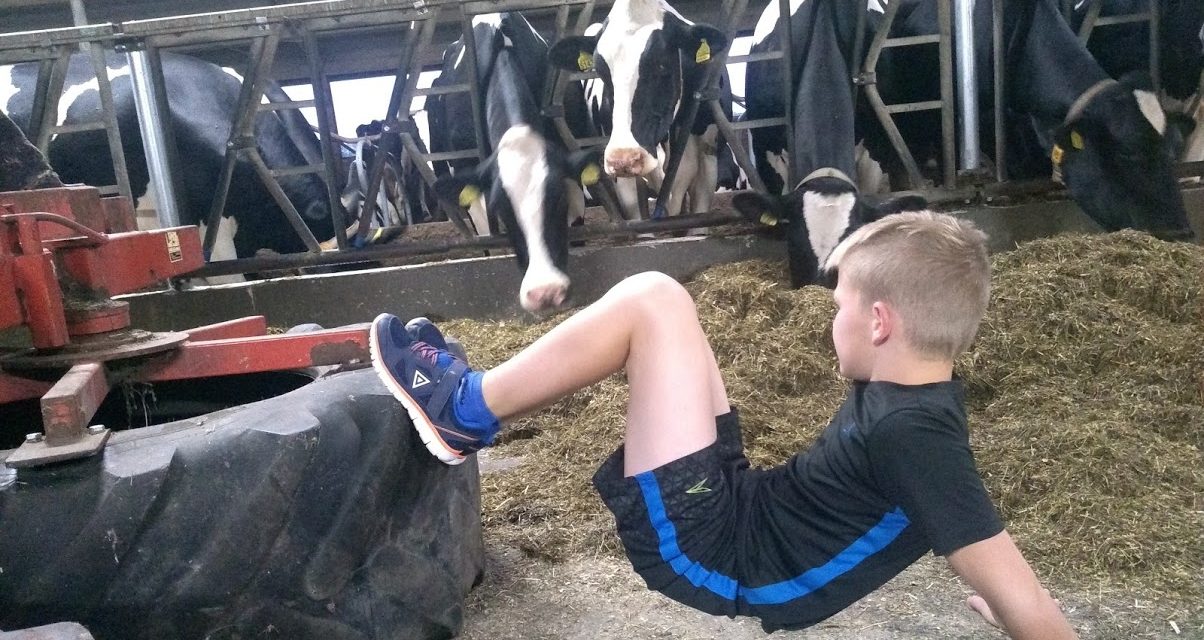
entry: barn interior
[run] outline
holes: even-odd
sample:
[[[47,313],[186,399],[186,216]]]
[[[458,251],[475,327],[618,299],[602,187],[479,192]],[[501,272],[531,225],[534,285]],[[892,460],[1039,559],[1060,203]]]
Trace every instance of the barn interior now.
[[[1115,604],[1126,589],[1137,592],[1139,601],[1165,600],[1158,617],[1204,629],[1204,612],[1190,603],[1199,597],[1199,573],[1190,566],[1204,551],[1189,533],[1201,512],[1189,496],[1204,490],[1200,476],[1182,468],[1199,460],[1199,438],[1184,427],[1204,411],[1204,379],[1197,349],[1181,358],[1162,341],[1198,340],[1202,335],[1199,283],[1190,285],[1190,271],[1201,267],[1199,246],[1164,251],[1142,235],[1125,233],[1102,244],[1089,240],[1101,230],[1056,184],[998,181],[991,169],[978,168],[947,176],[930,176],[924,185],[907,193],[922,193],[937,209],[971,219],[987,232],[1000,269],[1014,298],[1033,297],[1051,285],[1037,275],[1043,269],[1072,280],[1071,272],[1107,264],[1090,282],[1106,289],[1102,297],[1082,296],[1082,308],[1067,308],[1063,317],[1091,313],[1090,329],[1076,334],[1074,322],[1056,325],[1066,343],[1057,358],[1069,361],[1081,356],[1070,344],[1105,336],[1110,322],[1128,321],[1157,358],[1149,366],[1164,365],[1185,378],[1174,383],[1143,367],[1139,373],[1146,386],[1109,388],[1136,404],[1115,414],[1097,415],[1082,428],[1092,435],[1060,440],[1060,449],[1011,458],[993,457],[986,463],[1021,530],[1031,537],[1040,566],[1077,595],[1084,585],[1072,576],[1082,572],[1108,587],[1109,599],[1080,597],[1085,623],[1103,637],[1117,630],[1158,634],[1149,619],[1101,621],[1100,608]],[[333,373],[354,374],[364,360],[362,324],[381,312],[451,321],[452,333],[464,341],[468,357],[488,367],[548,324],[523,310],[516,298],[520,277],[504,237],[473,235],[454,214],[445,212],[444,220],[416,225],[389,243],[356,250],[356,232],[338,230],[335,248],[207,263],[188,275],[214,277],[248,273],[259,275],[244,282],[209,286],[185,284],[173,278],[154,278],[154,285],[112,297],[128,307],[128,326],[156,334],[197,331],[191,339],[200,364],[204,340],[263,339],[262,355],[297,348],[312,356],[314,344],[347,344],[349,348],[290,367],[288,358],[273,359],[272,367],[218,380],[200,393],[179,383],[154,390],[150,380],[131,379],[113,394],[86,400],[90,413],[78,427],[129,421],[98,445],[117,444],[122,455],[138,455],[139,432],[159,424],[157,435],[191,429],[202,435],[211,414],[219,425],[242,406],[285,395]],[[31,60],[51,61],[84,41],[123,51],[182,52],[247,74],[266,59],[261,72],[289,90],[290,106],[308,110],[319,127],[323,118],[313,87],[325,85],[329,94],[326,119],[333,124],[341,103],[370,103],[365,110],[387,120],[391,103],[420,99],[429,82],[419,74],[438,71],[444,47],[464,33],[464,14],[520,9],[542,34],[576,32],[605,15],[609,2],[455,1],[333,0],[301,3],[213,0],[85,2],[81,0],[4,0],[0,40],[0,65]],[[786,246],[740,216],[732,204],[732,194],[719,193],[707,214],[675,220],[624,220],[602,202],[588,208],[585,228],[574,230],[568,273],[574,283],[572,305],[586,305],[628,275],[648,270],[661,270],[684,282],[708,305],[706,320],[717,333],[755,324],[762,332],[774,332],[774,322],[821,322],[829,310],[818,301],[824,293],[812,286],[793,294],[772,267],[785,261]],[[614,379],[593,395],[575,398],[552,409],[547,416],[522,425],[502,449],[500,467],[520,469],[485,475],[482,488],[476,467],[439,479],[453,486],[458,509],[447,520],[482,526],[529,559],[553,562],[582,555],[615,553],[614,537],[605,533],[605,515],[580,472],[596,462],[591,456],[555,456],[570,436],[558,425],[584,406],[602,434],[621,411]],[[1016,452],[1039,434],[1016,423],[993,401],[1012,382],[1007,402],[1066,413],[1075,402],[1105,402],[1108,388],[1095,395],[1047,398],[1034,381],[1041,375],[1062,376],[1060,371],[1025,371],[1017,375],[1029,382],[1022,389],[1010,373],[966,363],[979,397],[973,410],[990,428],[983,445]],[[1126,447],[1142,447],[1136,425],[1152,411],[1169,425],[1157,436],[1164,451],[1151,453],[1144,465],[1123,468],[1129,482],[1114,492],[1091,492],[1082,509],[1049,499],[1061,486],[1103,481],[1088,471],[1093,455],[1117,462]],[[486,553],[478,528],[463,539],[440,530],[451,548],[433,550],[442,565],[418,572],[400,588],[418,589],[417,579],[441,580],[447,599],[459,601],[482,574]],[[749,3],[734,21],[727,14],[736,2],[678,0],[673,6],[694,21],[725,25],[734,36],[750,36],[764,2]],[[303,613],[260,610],[239,619],[188,619],[200,628],[225,623],[242,629],[291,619],[293,637],[339,637],[313,622],[325,614],[304,608]],[[1198,237],[1204,237],[1204,187],[1188,178],[1204,173],[1201,163],[1180,165],[1183,200]],[[777,433],[790,428],[774,416],[775,408],[752,420],[759,463],[779,461],[790,452],[768,445]],[[1075,529],[1056,521],[1073,512],[1083,518],[1107,512],[1114,522],[1084,537],[1103,552],[1068,551]],[[6,437],[0,447],[17,449],[28,425],[45,418],[45,405],[25,403],[14,413],[2,413]],[[331,594],[338,579],[306,583],[318,608],[363,606],[369,600]],[[1175,506],[1166,513],[1165,537],[1143,550],[1138,534],[1161,500]],[[307,167],[331,183],[345,181],[350,154],[344,149]],[[137,229],[173,228],[180,219],[146,206],[134,212]],[[0,331],[0,346],[9,351],[27,349],[33,337],[27,321]],[[1016,354],[1003,331],[993,331],[978,358],[1008,358]],[[808,392],[835,389],[841,382],[822,365],[796,375],[811,381]],[[1012,321],[1038,324],[1040,313],[1026,306],[1023,312],[1002,308],[992,320],[1000,329]],[[55,458],[57,466],[22,472],[44,484],[79,473]],[[828,355],[821,340],[804,332],[790,339],[807,348],[804,360],[812,364]],[[724,375],[753,376],[773,354],[753,353]],[[1138,260],[1150,260],[1152,279],[1118,280],[1116,273]],[[1123,340],[1099,348],[1132,364],[1142,353]],[[1142,492],[1140,473],[1164,472],[1169,465],[1181,471],[1158,477],[1159,492]],[[415,637],[438,637],[460,621],[440,621],[433,632],[396,626]],[[536,486],[547,487],[525,505],[517,505],[507,496]],[[99,639],[122,627],[113,619],[101,619],[90,629]],[[0,472],[0,492],[23,479],[11,464]],[[1149,315],[1117,317],[1108,316],[1109,305],[1123,303]],[[219,368],[187,363],[194,371],[181,380],[215,375]],[[339,91],[376,78],[375,95],[362,88],[347,99]],[[261,318],[232,330],[208,331],[236,318]],[[1110,371],[1128,366],[1094,352],[1088,355]],[[197,257],[212,246],[204,232],[193,232]],[[271,335],[299,325],[310,328],[273,344]],[[45,589],[30,598],[70,597],[64,590]],[[250,483],[273,475],[270,470],[230,481]],[[377,564],[372,568],[391,581],[399,570]],[[812,309],[814,318],[800,311],[782,316],[781,310],[792,305]],[[490,637],[487,629],[470,625],[467,637]],[[1157,407],[1160,394],[1174,395],[1173,407]],[[14,629],[13,623],[47,620],[17,616],[0,629]],[[1066,259],[1055,264],[1038,254],[1038,248]],[[773,372],[784,386],[796,385],[787,372]],[[386,519],[392,524],[403,520],[395,503]],[[375,409],[381,405],[380,395],[369,391],[367,402]],[[375,424],[364,423],[364,437],[378,437]],[[390,612],[399,618],[412,614],[413,604]],[[21,547],[10,538],[8,554],[28,553]],[[120,184],[100,191],[100,195],[121,195]],[[37,388],[44,392],[55,378],[44,375]],[[1036,459],[1045,466],[1026,483]],[[96,395],[95,379],[78,387]],[[656,196],[643,199],[648,211],[656,209]],[[13,572],[0,572],[0,593],[5,579],[14,580]],[[683,230],[706,228],[704,235],[683,235]],[[241,343],[226,353],[258,349]],[[91,548],[71,552],[87,558],[97,552]],[[60,569],[36,579],[53,582]],[[419,135],[414,141],[423,152],[428,142]],[[543,455],[551,462],[522,465]],[[83,450],[98,451],[95,436]],[[952,112],[955,95],[942,100]],[[277,37],[265,53],[265,37]],[[268,585],[254,593],[267,599]],[[828,409],[790,406],[791,411]],[[791,445],[809,433],[792,434]],[[359,379],[357,390],[375,382]],[[1089,376],[1075,364],[1074,376]],[[751,399],[758,391],[740,388]],[[203,498],[187,504],[201,509]],[[373,486],[371,496],[388,492]],[[356,617],[350,626],[369,624]],[[1044,303],[1061,305],[1053,295]],[[348,535],[345,527],[330,535]],[[457,565],[443,576],[444,565]]]

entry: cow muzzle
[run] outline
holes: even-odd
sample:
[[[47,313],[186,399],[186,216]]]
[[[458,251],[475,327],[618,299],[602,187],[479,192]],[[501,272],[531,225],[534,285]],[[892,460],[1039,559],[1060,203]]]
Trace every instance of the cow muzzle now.
[[[616,177],[641,177],[653,171],[657,165],[655,158],[644,149],[640,147],[632,148],[607,148],[604,159],[605,170],[610,175]]]
[[[537,313],[554,310],[564,305],[569,295],[570,282],[567,276],[557,270],[545,276],[532,278],[530,274],[524,279],[519,294],[521,307],[528,312]]]

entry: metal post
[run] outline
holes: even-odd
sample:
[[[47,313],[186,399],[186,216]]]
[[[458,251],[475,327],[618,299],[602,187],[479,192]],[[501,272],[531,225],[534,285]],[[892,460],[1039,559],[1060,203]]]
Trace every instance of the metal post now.
[[[157,217],[161,228],[180,226],[181,220],[175,184],[172,177],[174,173],[164,133],[171,126],[170,114],[160,110],[160,103],[153,98],[163,89],[155,86],[156,75],[152,72],[146,50],[130,49],[127,54],[129,62],[133,95],[144,149],[150,183],[157,196]]]
[[[1007,181],[1006,156],[1006,136],[1004,103],[1006,87],[1004,73],[1003,24],[1003,0],[992,0],[992,14],[993,20],[992,39],[993,61],[994,103],[995,169],[995,179],[999,182]]]
[[[781,35],[779,39],[781,54],[783,113],[785,118],[784,131],[785,140],[792,144],[794,137],[794,80],[793,59],[794,45],[790,6],[789,0],[777,0],[779,7],[779,26],[781,30]],[[799,177],[797,163],[788,162],[786,188],[791,189],[796,185]]]
[[[1149,56],[1151,78],[1155,93],[1159,92],[1161,88],[1160,75],[1160,43],[1161,37],[1160,28],[1160,11],[1159,0],[1149,0],[1149,39],[1150,43]]]
[[[339,176],[337,150],[333,136],[336,128],[329,79],[325,72],[320,50],[317,39],[312,30],[303,27],[301,30],[302,42],[309,65],[319,129],[321,149],[332,225],[338,249],[344,251],[347,247],[346,231],[339,194]]]
[[[959,124],[961,158],[959,167],[964,170],[976,170],[979,166],[978,98],[973,28],[974,0],[953,0],[955,11],[956,64],[958,78],[958,109],[961,116]]]

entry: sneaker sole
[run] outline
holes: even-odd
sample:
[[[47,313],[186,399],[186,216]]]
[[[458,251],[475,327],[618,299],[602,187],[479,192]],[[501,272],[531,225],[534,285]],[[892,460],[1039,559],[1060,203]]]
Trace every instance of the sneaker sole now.
[[[405,408],[421,440],[431,454],[448,465],[458,465],[465,461],[465,456],[448,446],[439,435],[433,423],[417,402],[398,384],[384,367],[378,346],[377,322],[370,324],[369,345],[373,368],[380,380],[390,392]]]

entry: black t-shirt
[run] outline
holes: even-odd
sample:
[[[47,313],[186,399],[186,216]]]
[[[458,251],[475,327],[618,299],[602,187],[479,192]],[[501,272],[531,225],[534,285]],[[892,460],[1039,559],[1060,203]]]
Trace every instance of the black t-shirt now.
[[[781,621],[770,611],[757,611],[766,629],[806,627],[835,614],[889,580],[930,550],[941,556],[998,534],[1004,528],[977,473],[969,443],[960,381],[910,386],[884,382],[855,382],[844,404],[814,445],[780,468],[766,472],[751,499],[749,527],[760,530],[747,541],[760,548],[746,551],[745,566],[763,566],[770,553],[777,558],[762,575],[766,582],[801,580],[808,584],[804,594],[783,610]],[[798,618],[799,610],[806,611],[805,621]]]

